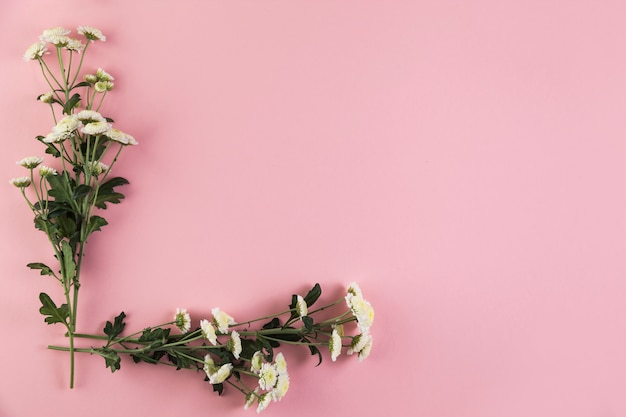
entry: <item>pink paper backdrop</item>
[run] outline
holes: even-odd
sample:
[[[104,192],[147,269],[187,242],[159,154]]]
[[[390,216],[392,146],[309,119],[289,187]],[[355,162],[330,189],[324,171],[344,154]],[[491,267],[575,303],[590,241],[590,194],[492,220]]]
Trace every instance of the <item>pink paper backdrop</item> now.
[[[94,332],[123,309],[133,329],[168,320],[176,307],[186,307],[197,319],[217,305],[241,319],[284,307],[293,292],[301,292],[320,281],[328,301],[342,294],[345,284],[356,279],[376,308],[373,355],[360,365],[350,356],[315,368],[315,360],[304,353],[288,352],[292,385],[286,398],[266,411],[274,416],[359,415],[475,416],[480,417],[575,416],[626,416],[626,219],[626,122],[626,1],[312,1],[2,0],[0,4],[0,117],[2,128],[0,179],[22,175],[15,161],[42,150],[32,138],[51,129],[48,110],[33,99],[45,89],[36,64],[20,58],[45,27],[90,25],[102,28],[109,40],[92,48],[86,69],[102,67],[116,77],[116,87],[103,110],[141,143],[124,154],[115,172],[130,179],[126,202],[107,211],[108,226],[89,243],[78,329]],[[125,362],[113,376],[98,357],[78,357],[77,389],[67,390],[67,356],[44,348],[50,343],[65,343],[59,328],[43,324],[36,295],[43,290],[59,295],[54,284],[25,267],[25,263],[51,259],[46,237],[33,229],[31,216],[17,191],[5,181],[0,188],[0,263],[2,267],[0,381],[0,416],[139,416],[254,415],[243,410],[241,396],[232,390],[219,399],[198,375]]]

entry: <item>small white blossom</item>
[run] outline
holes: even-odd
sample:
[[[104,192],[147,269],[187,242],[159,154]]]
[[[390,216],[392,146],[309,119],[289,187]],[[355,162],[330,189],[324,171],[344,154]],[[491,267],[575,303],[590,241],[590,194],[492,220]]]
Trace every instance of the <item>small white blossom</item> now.
[[[70,138],[72,134],[68,132],[50,132],[42,141],[45,143],[51,144],[52,143],[59,143],[65,141],[65,140]]]
[[[89,41],[99,40],[100,41],[106,41],[106,36],[98,29],[94,27],[88,26],[80,26],[77,28],[77,32],[82,35],[86,37]]]
[[[280,352],[275,356],[274,363],[277,371],[279,375],[286,375],[287,373],[287,363],[282,352]]]
[[[253,373],[258,373],[260,370],[262,366],[263,362],[263,355],[261,351],[256,351],[253,355],[250,362],[251,362],[250,368]]]
[[[91,84],[93,84],[97,82],[98,80],[97,76],[94,74],[86,74],[84,77],[85,81]]]
[[[46,29],[40,37],[41,40],[45,42],[49,42],[56,45],[62,44],[69,39],[66,35],[68,35],[71,31],[61,27],[54,27],[56,28]]]
[[[76,114],[76,116],[80,121],[84,123],[97,122],[102,122],[106,123],[106,118],[102,116],[99,112],[92,110],[82,110]]]
[[[297,295],[296,306],[296,311],[300,318],[307,316],[308,310],[307,304],[304,299],[301,295]]]
[[[71,51],[79,51],[83,49],[84,45],[80,40],[72,38],[68,38],[67,41],[64,46],[65,49]]]
[[[347,302],[353,314],[357,320],[357,324],[361,332],[368,332],[373,323],[375,314],[374,310],[371,304],[361,296],[354,295],[347,298]]]
[[[54,97],[52,92],[48,92],[48,93],[41,94],[38,98],[38,100],[44,103],[49,104],[53,103],[54,101]]]
[[[331,360],[334,362],[341,353],[342,346],[342,342],[341,337],[337,331],[337,329],[333,329],[331,336],[329,340],[329,349],[331,356]]]
[[[45,178],[51,176],[57,175],[58,173],[56,169],[47,166],[43,166],[43,165],[39,167],[39,174],[40,176]]]
[[[259,397],[258,402],[257,413],[259,413],[267,408],[271,402],[272,398],[271,394],[269,392],[263,394]]]
[[[271,391],[272,397],[274,401],[280,401],[286,394],[289,388],[290,384],[290,380],[288,374],[279,374],[275,388]]]
[[[348,296],[352,295],[354,296],[358,296],[362,297],[362,292],[359,286],[356,282],[351,282],[353,283],[350,283],[347,290]]]
[[[52,130],[56,133],[71,133],[75,131],[82,126],[82,123],[75,114],[74,114],[63,117]]]
[[[92,122],[83,126],[81,130],[82,134],[93,135],[101,135],[106,133],[112,129],[112,124],[105,122]]]
[[[257,399],[258,397],[258,392],[259,392],[258,388],[255,388],[255,390],[251,392],[249,392],[246,396],[246,400],[244,405],[244,409],[246,410],[251,406],[252,406]]]
[[[114,77],[101,68],[97,68],[99,69],[96,72],[96,76],[98,81],[114,81]]]
[[[367,358],[370,354],[373,342],[373,337],[368,333],[362,333],[354,337],[350,347],[347,352],[349,356],[353,354],[353,353],[357,353],[359,362],[360,362]]]
[[[183,333],[187,333],[190,329],[191,324],[191,320],[190,316],[184,308],[183,309],[177,308],[176,313],[174,319],[176,327]]]
[[[48,53],[45,42],[38,42],[31,45],[26,51],[23,56],[23,59],[26,61],[38,59],[42,57],[43,55]]]
[[[25,188],[31,185],[31,179],[28,177],[19,177],[17,178],[13,178],[9,180],[9,184],[10,183],[16,187],[21,188]]]
[[[202,336],[206,339],[213,345],[217,345],[217,338],[214,326],[213,326],[208,320],[204,319],[200,321],[200,325]]]
[[[203,369],[206,374],[208,378],[217,371],[217,367],[215,365],[214,361],[210,355],[206,354],[204,358],[204,362]]]
[[[106,133],[106,137],[111,140],[119,143],[123,145],[137,145],[138,143],[132,136],[117,129],[112,129]]]
[[[209,377],[209,382],[212,384],[219,384],[225,381],[231,374],[233,366],[230,362],[219,367],[216,372],[212,373]]]
[[[108,171],[110,168],[109,166],[101,162],[97,161],[93,161],[88,164],[88,168],[91,175],[98,176]]]
[[[261,367],[259,374],[259,387],[264,390],[271,390],[275,386],[277,381],[278,373],[274,365],[269,363],[264,363]]]
[[[30,156],[22,159],[19,161],[17,161],[17,164],[22,166],[25,168],[29,169],[33,169],[40,165],[42,163],[43,163],[44,159],[39,157],[34,156]]]
[[[232,352],[235,358],[235,359],[239,359],[240,355],[242,351],[242,346],[240,337],[238,332],[236,331],[232,331],[231,334],[229,341],[227,345],[228,349]]]
[[[95,83],[94,88],[96,92],[102,93],[107,91],[111,91],[114,87],[114,83],[110,81],[99,81]]]
[[[225,334],[228,332],[228,328],[230,324],[235,324],[234,318],[226,313],[222,311],[218,308],[212,308],[213,321],[214,323],[220,333]]]

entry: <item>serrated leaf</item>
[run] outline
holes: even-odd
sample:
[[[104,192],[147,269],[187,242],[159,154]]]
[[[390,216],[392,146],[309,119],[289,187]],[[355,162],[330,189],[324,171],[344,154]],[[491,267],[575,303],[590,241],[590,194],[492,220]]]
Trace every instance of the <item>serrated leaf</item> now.
[[[39,298],[42,304],[42,306],[39,311],[45,317],[44,321],[49,324],[60,323],[64,323],[67,327],[67,320],[69,316],[69,309],[67,304],[63,304],[59,307],[57,307],[53,300],[45,293],[40,293]]]
[[[107,346],[115,338],[121,334],[125,327],[124,319],[126,316],[124,312],[121,312],[118,316],[114,318],[114,322],[107,321],[103,330],[103,331],[108,337]]]
[[[78,105],[81,99],[80,94],[76,93],[67,101],[63,107],[63,113],[67,115],[71,114],[72,110]]]
[[[63,267],[64,277],[68,279],[73,279],[75,274],[76,266],[74,259],[74,252],[72,248],[68,242],[65,240],[61,242],[62,256],[62,263]]]
[[[213,390],[215,392],[217,392],[221,397],[223,390],[223,383],[218,383],[220,384],[212,384]]]
[[[121,358],[117,352],[109,348],[103,347],[104,348],[93,349],[94,353],[96,353],[104,358],[106,367],[110,368],[112,373],[120,369],[121,363]]]
[[[42,263],[30,263],[26,265],[28,266],[27,267],[34,270],[40,270],[40,275],[44,276],[47,275],[56,277],[56,275],[52,269],[48,266]]]
[[[88,185],[84,184],[80,184],[74,189],[73,193],[73,197],[75,200],[83,197],[87,195],[92,191],[92,187]]]
[[[91,235],[93,232],[97,231],[101,231],[102,227],[108,224],[108,223],[103,217],[93,215],[89,220],[89,222],[87,228],[87,236]]]

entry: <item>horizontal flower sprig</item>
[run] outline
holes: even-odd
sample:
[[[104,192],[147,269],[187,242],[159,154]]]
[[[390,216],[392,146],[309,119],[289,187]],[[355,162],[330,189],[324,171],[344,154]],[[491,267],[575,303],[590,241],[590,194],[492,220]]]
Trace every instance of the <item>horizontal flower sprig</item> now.
[[[345,296],[324,306],[311,309],[323,292],[318,283],[304,296],[294,294],[287,310],[239,323],[230,315],[218,308],[213,308],[210,317],[200,319],[197,326],[192,329],[192,320],[186,309],[177,309],[172,321],[124,336],[125,316],[123,312],[105,325],[102,335],[77,334],[73,336],[107,341],[102,347],[76,348],[75,351],[99,355],[104,358],[106,366],[113,372],[120,369],[122,356],[129,356],[136,363],[143,362],[202,372],[205,380],[212,385],[212,390],[222,395],[225,385],[230,386],[245,395],[245,409],[256,404],[258,413],[268,407],[270,403],[280,401],[286,394],[290,385],[290,379],[284,354],[278,350],[282,344],[306,346],[311,354],[318,357],[318,365],[322,363],[325,350],[334,363],[344,350],[349,355],[355,354],[360,362],[368,357],[372,348],[373,340],[370,330],[374,319],[374,310],[371,304],[364,298],[358,285],[351,283]],[[325,310],[340,310],[331,318],[316,319]],[[49,346],[53,350],[68,350],[64,347]],[[352,335],[348,330],[348,323],[354,323]],[[176,334],[172,334],[173,329],[179,330]]]

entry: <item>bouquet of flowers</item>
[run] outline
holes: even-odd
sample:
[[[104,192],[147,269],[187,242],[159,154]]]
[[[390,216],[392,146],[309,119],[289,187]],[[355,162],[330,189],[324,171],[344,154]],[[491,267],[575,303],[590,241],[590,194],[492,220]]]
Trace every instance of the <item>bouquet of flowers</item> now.
[[[125,335],[125,312],[106,322],[101,335],[77,333],[78,296],[81,285],[81,270],[88,238],[108,224],[101,212],[111,204],[119,204],[125,196],[118,189],[129,182],[125,178],[111,175],[112,169],[124,149],[138,144],[134,137],[113,127],[114,121],[100,112],[107,95],[114,87],[114,77],[101,68],[88,73],[82,72],[86,52],[92,43],[102,42],[107,39],[99,29],[81,25],[76,31],[82,38],[70,37],[70,31],[60,27],[45,30],[38,41],[27,49],[23,59],[38,62],[49,91],[38,96],[39,102],[49,105],[54,125],[49,133],[36,137],[53,163],[45,166],[43,157],[29,156],[16,162],[27,170],[27,175],[11,179],[10,183],[19,189],[34,217],[34,227],[45,233],[53,249],[57,264],[53,267],[40,262],[29,263],[28,267],[59,282],[63,294],[60,303],[44,292],[40,294],[41,312],[46,323],[63,326],[68,338],[68,346],[49,346],[50,349],[70,352],[70,389],[74,386],[74,356],[77,351],[101,356],[112,373],[120,369],[122,356],[127,355],[136,363],[143,362],[199,371],[220,395],[227,384],[245,395],[245,409],[256,404],[258,412],[284,397],[290,384],[285,357],[279,350],[281,344],[303,345],[322,363],[324,349],[334,362],[345,348],[348,355],[355,354],[360,361],[369,355],[373,341],[370,331],[375,312],[355,282],[349,285],[345,296],[324,306],[313,308],[323,292],[318,283],[305,295],[293,294],[290,302],[283,311],[246,321],[238,321],[218,308],[213,308],[210,316],[203,318],[192,329],[192,319],[185,309],[177,309],[171,321]],[[89,348],[75,348],[75,338],[98,340],[100,345]],[[329,318],[319,318],[319,312],[333,309],[340,310]]]

